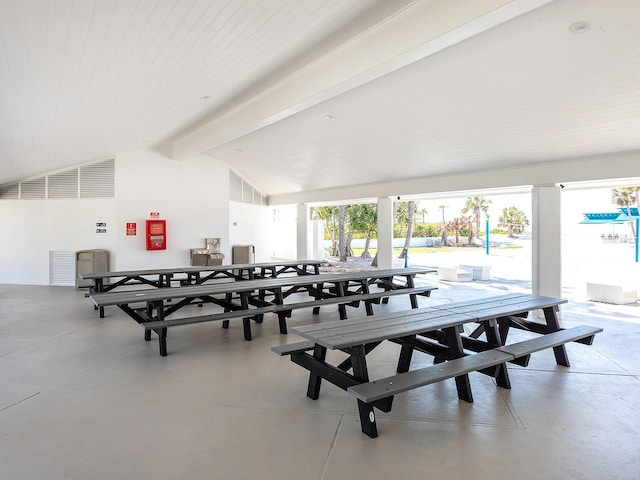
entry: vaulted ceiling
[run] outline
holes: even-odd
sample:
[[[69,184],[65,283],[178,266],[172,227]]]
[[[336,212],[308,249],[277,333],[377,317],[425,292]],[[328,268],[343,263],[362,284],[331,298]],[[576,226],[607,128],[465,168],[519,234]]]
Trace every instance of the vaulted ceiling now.
[[[640,172],[640,76],[640,3],[635,0],[487,0],[479,3],[462,0],[294,0],[149,0],[127,1],[17,0],[0,2],[0,184],[144,148],[152,148],[179,162],[203,154],[227,163],[264,193],[278,199],[297,199],[310,192],[415,179],[543,165],[586,158],[622,157]]]

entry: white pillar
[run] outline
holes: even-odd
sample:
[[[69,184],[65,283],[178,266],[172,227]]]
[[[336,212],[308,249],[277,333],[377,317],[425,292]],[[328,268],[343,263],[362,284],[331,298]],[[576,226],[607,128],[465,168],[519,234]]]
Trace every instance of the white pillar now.
[[[310,226],[310,209],[308,204],[298,204],[297,209],[297,260],[305,260],[311,258],[311,245],[310,236],[312,229]]]
[[[393,268],[393,203],[390,197],[382,198],[378,198],[377,207],[377,255],[378,257],[377,262],[378,268]]]
[[[324,220],[312,220],[312,245],[311,249],[312,255],[309,259],[318,260],[323,260],[325,256],[324,249]]]
[[[562,293],[561,288],[561,242],[562,238],[561,225],[561,186],[534,186],[532,193],[532,288],[533,294],[557,297],[561,297]]]

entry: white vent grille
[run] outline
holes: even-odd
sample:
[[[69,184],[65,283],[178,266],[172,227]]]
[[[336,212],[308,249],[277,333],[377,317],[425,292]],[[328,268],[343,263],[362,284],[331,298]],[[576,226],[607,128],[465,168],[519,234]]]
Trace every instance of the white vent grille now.
[[[254,204],[260,205],[264,205],[266,204],[264,195],[254,190]]]
[[[68,171],[48,176],[47,198],[78,198],[78,169],[74,169]]]
[[[110,159],[68,171],[52,174],[45,177],[0,186],[0,199],[18,199],[73,198],[78,198],[78,191],[80,198],[115,198],[115,159]]]
[[[63,251],[49,251],[50,269],[50,285],[75,285],[75,252]]]
[[[239,175],[232,171],[230,171],[230,200],[233,201],[248,203],[252,203],[258,205],[267,205],[267,197],[258,191],[248,182]]]
[[[246,203],[253,203],[253,195],[254,191],[252,186],[246,182],[243,181],[243,202]]]
[[[80,168],[80,198],[110,198],[115,196],[115,162],[113,158],[102,162]]]
[[[19,199],[19,183],[13,184],[0,186],[0,199]]]
[[[243,181],[242,179],[243,178],[231,171],[230,172],[230,200],[233,201],[242,202],[242,195]]]
[[[45,199],[46,179],[47,178],[43,177],[37,179],[21,182],[20,189],[20,198],[25,199]]]

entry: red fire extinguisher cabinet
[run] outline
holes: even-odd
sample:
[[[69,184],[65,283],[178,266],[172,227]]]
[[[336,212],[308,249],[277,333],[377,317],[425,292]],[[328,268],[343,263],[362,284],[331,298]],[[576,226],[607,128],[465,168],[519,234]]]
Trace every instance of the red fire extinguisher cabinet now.
[[[146,220],[146,250],[166,250],[166,220]]]

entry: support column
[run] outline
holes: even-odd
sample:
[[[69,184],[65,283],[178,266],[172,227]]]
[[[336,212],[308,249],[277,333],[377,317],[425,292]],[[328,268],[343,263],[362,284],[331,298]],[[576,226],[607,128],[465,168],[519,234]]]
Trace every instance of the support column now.
[[[322,260],[325,258],[324,245],[324,220],[311,220],[312,228],[312,238],[311,255],[308,259],[317,260]]]
[[[377,203],[377,253],[378,257],[377,262],[378,268],[384,269],[393,267],[393,204],[391,197],[380,197]]]
[[[532,192],[532,294],[556,297],[561,297],[562,293],[561,288],[562,273],[561,268],[561,242],[562,238],[561,225],[561,187],[555,186],[534,186]]]
[[[312,229],[310,223],[310,209],[308,204],[299,204],[297,207],[297,260],[311,259],[311,239],[310,237]]]

